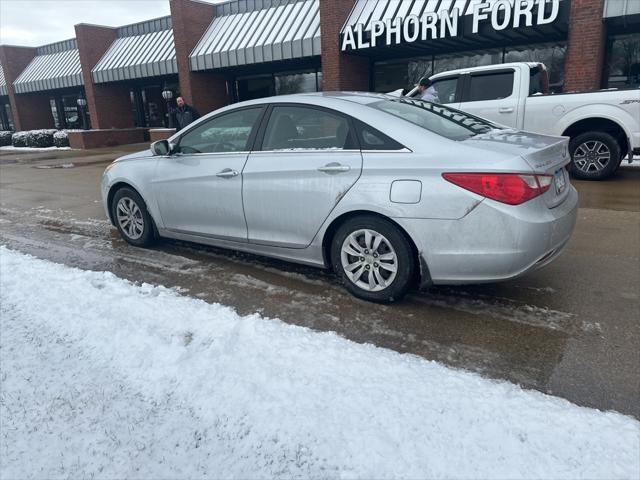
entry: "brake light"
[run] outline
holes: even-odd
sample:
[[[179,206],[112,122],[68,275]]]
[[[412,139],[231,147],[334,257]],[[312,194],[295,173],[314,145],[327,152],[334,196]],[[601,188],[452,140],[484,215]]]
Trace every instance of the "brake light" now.
[[[545,193],[551,187],[552,179],[551,175],[534,175],[510,173],[444,173],[442,178],[460,187],[499,202],[511,205],[519,205]]]

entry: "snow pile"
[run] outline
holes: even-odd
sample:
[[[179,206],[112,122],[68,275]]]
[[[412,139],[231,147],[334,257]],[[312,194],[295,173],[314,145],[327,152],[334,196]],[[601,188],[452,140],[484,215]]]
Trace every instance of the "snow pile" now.
[[[10,131],[0,131],[0,147],[5,146],[7,146],[12,144],[12,132]]]
[[[580,408],[566,401],[452,369],[419,358],[345,340],[340,337],[254,316],[239,317],[232,309],[184,297],[163,287],[135,286],[108,273],[88,272],[57,265],[0,248],[1,331],[0,469],[4,478],[96,477],[101,478],[321,478],[639,478],[640,423],[617,413]]]
[[[64,147],[69,147],[69,141],[67,131],[63,130],[59,130],[61,131],[56,131],[53,135],[53,140],[54,146],[59,148]]]

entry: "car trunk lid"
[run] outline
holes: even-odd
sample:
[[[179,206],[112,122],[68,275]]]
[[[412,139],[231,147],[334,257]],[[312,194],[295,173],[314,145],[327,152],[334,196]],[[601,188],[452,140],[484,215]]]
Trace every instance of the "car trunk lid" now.
[[[556,207],[566,199],[570,188],[568,172],[566,168],[570,161],[568,150],[568,138],[551,136],[519,131],[511,129],[494,129],[489,132],[476,135],[464,142],[471,146],[489,149],[519,156],[530,166],[535,174],[551,176],[551,186],[542,196],[546,204],[550,208]]]

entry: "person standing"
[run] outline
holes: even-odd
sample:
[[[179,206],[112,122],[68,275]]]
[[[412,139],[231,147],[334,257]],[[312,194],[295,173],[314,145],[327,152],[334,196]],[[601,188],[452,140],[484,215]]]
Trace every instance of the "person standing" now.
[[[439,100],[438,94],[434,86],[433,87],[433,82],[426,77],[425,77],[420,80],[418,87],[420,94],[420,98],[423,100],[435,103],[440,103],[440,98]]]
[[[176,101],[177,107],[174,112],[175,116],[176,124],[177,131],[181,130],[199,118],[201,117],[197,110],[193,107],[187,104],[181,96],[177,96]]]

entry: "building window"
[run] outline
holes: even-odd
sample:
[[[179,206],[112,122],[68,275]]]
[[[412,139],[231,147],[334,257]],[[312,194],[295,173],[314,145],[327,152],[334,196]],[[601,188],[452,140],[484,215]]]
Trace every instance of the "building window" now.
[[[258,75],[256,76],[238,78],[236,84],[237,84],[238,98],[241,101],[271,96],[275,95],[275,89],[274,80],[272,75]]]
[[[375,62],[373,72],[374,88],[375,92],[390,92],[398,89],[411,88],[423,77],[457,69],[512,62],[540,62],[545,64],[549,70],[551,91],[560,92],[564,81],[564,67],[566,52],[566,43],[556,44],[538,44],[515,47],[507,49],[492,49],[436,56],[427,56],[400,60]]]
[[[311,92],[321,91],[322,87],[322,73],[318,70],[301,70],[303,71],[282,72],[271,74],[267,74],[239,77],[236,80],[236,91],[238,101],[242,101],[259,98],[277,95]]]
[[[557,93],[561,92],[564,84],[564,72],[566,52],[566,44],[561,43],[559,44],[549,44],[535,45],[520,47],[514,47],[505,53],[505,62],[537,62],[545,64],[547,68],[549,76],[549,87],[551,92]]]
[[[434,74],[457,69],[488,65],[503,63],[503,49],[496,49],[478,52],[462,53],[454,55],[442,56],[436,56],[434,59]]]
[[[55,128],[60,129],[64,128],[61,122],[62,122],[61,117],[59,114],[58,109],[58,105],[55,98],[50,98],[50,107],[54,122],[54,124]]]
[[[13,121],[10,104],[7,102],[0,102],[0,130],[7,131],[14,131],[14,126]]]
[[[166,88],[174,92],[174,98],[170,102],[172,107],[175,107],[175,97],[178,91],[178,86],[177,82],[171,81],[164,82],[158,81],[160,83],[143,85],[139,84],[132,86],[130,90],[130,96],[132,112],[134,123],[136,127],[167,127],[169,124],[168,119],[167,102],[162,96],[162,91]]]
[[[166,126],[166,102],[161,95],[162,89],[162,85],[154,85],[143,87],[141,91],[145,118],[145,126],[150,127],[161,127]]]
[[[316,71],[312,71],[308,72],[275,74],[275,87],[276,95],[277,95],[312,92],[317,92],[317,86]]]
[[[400,89],[409,88],[418,83],[421,78],[433,75],[433,60],[430,55],[429,57],[424,57],[400,60],[377,62],[374,68],[374,90],[377,92],[389,92]]]
[[[82,128],[79,109],[77,104],[78,94],[72,95],[66,95],[62,96],[62,106],[64,113],[64,128],[74,129],[78,129]]]
[[[607,56],[605,86],[607,88],[628,88],[640,86],[640,32],[635,34],[616,36],[609,39],[607,51]]]

